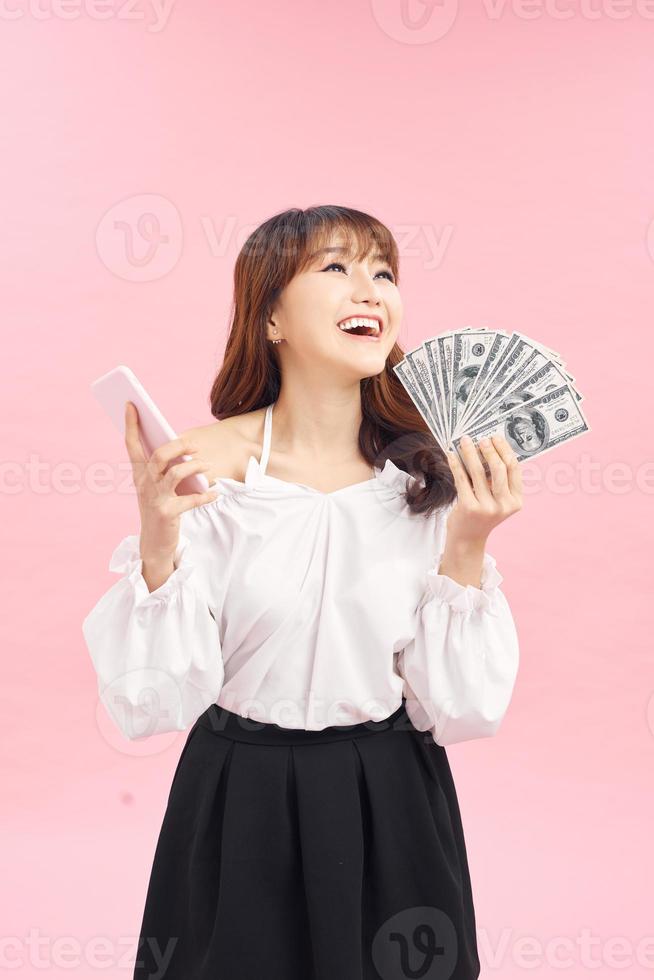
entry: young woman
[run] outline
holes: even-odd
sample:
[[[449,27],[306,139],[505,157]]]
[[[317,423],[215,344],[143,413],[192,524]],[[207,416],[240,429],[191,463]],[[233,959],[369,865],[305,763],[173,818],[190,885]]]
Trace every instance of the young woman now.
[[[82,624],[104,704],[128,739],[191,727],[174,775],[149,881],[134,977],[142,980],[358,980],[427,976],[472,980],[480,975],[475,916],[462,822],[444,745],[495,734],[511,700],[520,655],[515,627],[494,560],[484,549],[491,529],[522,507],[521,474],[507,442],[495,437],[482,449],[493,477],[487,478],[473,443],[462,448],[470,473],[442,452],[391,368],[404,356],[397,342],[402,317],[396,243],[385,225],[361,212],[333,206],[287,211],[266,221],[247,240],[236,262],[233,317],[223,364],[211,391],[212,424],[185,433],[145,458],[134,405],[126,407],[126,444],[133,467],[141,520],[140,535],[127,535],[111,557],[110,569],[122,574]],[[174,490],[183,476],[202,471],[212,480],[211,492],[179,497]],[[372,320],[380,327],[374,338],[357,336]],[[189,452],[193,460],[171,465],[176,456]]]

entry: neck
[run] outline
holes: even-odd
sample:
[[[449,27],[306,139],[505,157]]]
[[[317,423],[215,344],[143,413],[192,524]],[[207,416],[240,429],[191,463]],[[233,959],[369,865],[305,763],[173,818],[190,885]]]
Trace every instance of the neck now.
[[[319,460],[324,464],[340,465],[358,460],[362,457],[358,448],[358,437],[362,416],[360,391],[357,383],[356,388],[327,393],[313,392],[291,397],[282,390],[272,410],[272,424],[275,451],[290,457]]]

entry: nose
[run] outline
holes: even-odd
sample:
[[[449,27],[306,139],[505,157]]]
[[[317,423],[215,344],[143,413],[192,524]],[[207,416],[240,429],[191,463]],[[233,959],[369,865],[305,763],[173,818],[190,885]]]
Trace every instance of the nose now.
[[[352,278],[352,299],[354,303],[366,302],[375,307],[381,305],[381,296],[377,282],[372,277],[369,273],[361,271],[360,273]]]

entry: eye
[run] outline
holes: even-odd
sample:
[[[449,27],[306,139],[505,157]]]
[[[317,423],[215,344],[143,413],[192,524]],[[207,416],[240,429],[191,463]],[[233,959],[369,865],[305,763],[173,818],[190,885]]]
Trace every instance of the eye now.
[[[389,281],[394,282],[394,277],[391,270],[385,269],[375,274],[385,276]],[[332,262],[322,271],[327,271],[333,267],[337,267],[345,271],[345,266],[338,262]]]

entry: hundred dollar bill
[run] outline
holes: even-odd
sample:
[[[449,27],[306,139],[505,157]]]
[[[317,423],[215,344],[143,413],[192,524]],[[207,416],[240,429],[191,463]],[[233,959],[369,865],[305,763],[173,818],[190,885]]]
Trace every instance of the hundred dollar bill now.
[[[546,364],[552,364],[559,372],[557,384],[552,384],[552,388],[568,382],[576,393],[578,400],[582,400],[582,396],[573,386],[574,377],[565,370],[560,360],[548,356],[547,349],[532,344],[528,338],[523,338],[522,351],[524,355],[531,348],[531,355],[521,357],[521,365],[514,371],[504,372],[500,366],[484,393],[485,397],[479,400],[466,417],[466,429],[473,428],[490,415],[491,411],[495,416],[503,411],[499,406],[508,393],[525,383],[527,379]]]
[[[452,343],[452,352],[450,418],[449,432],[456,433],[461,419],[465,416],[470,394],[493,345],[496,336],[494,332],[478,331],[458,331],[453,334]]]
[[[437,442],[444,448],[438,426],[430,410],[421,393],[420,387],[416,381],[410,366],[404,357],[399,363],[393,366],[393,370],[402,383]]]
[[[437,361],[440,366],[440,381],[443,394],[444,418],[446,429],[445,435],[448,446],[451,438],[452,369],[453,339],[453,332],[445,332],[435,337],[437,356]]]
[[[469,429],[475,429],[488,420],[502,415],[514,408],[548,391],[569,383],[568,376],[556,363],[536,350],[531,358],[530,357],[518,377],[506,380],[497,391],[493,392],[492,398],[479,407],[479,411],[469,420]],[[579,403],[584,398],[572,384],[569,385]]]
[[[479,419],[487,416],[490,407],[508,390],[526,377],[549,359],[559,365],[568,382],[575,381],[574,377],[564,370],[564,363],[557,353],[519,332],[515,331],[510,335],[502,334],[493,346],[470,395],[466,411],[456,434],[461,434],[476,424]]]
[[[465,411],[459,423],[459,430],[464,431],[466,420],[473,410],[479,398],[480,393],[486,386],[487,381],[494,372],[498,364],[502,361],[504,352],[511,342],[509,335],[497,330],[487,355],[475,380],[468,398]]]
[[[431,338],[421,345],[425,355],[432,388],[434,393],[440,426],[443,436],[444,446],[449,442],[448,435],[447,402],[444,393],[442,368],[437,341]]]
[[[550,356],[553,360],[557,360],[561,364],[565,363],[560,360],[560,354],[552,349],[539,342],[531,341],[535,345],[539,347]],[[469,326],[464,328],[460,328],[462,332],[474,330],[486,331],[492,329],[487,327],[471,327]],[[510,336],[505,331],[497,330],[496,332],[508,337]],[[519,334],[520,337],[525,335]]]
[[[514,451],[519,462],[536,457],[591,430],[571,386],[566,383],[517,406],[501,416],[491,419],[467,433],[476,447],[481,438],[500,432]],[[465,462],[460,449],[461,435],[453,439],[453,446],[465,468]],[[490,470],[481,450],[477,448],[477,452],[483,464],[486,474],[490,477]]]
[[[445,436],[445,444],[450,445],[451,425],[451,401],[453,397],[452,381],[453,377],[453,360],[455,332],[446,332],[424,342],[422,346],[426,354],[434,391],[439,403],[440,416]],[[460,332],[473,330],[475,328],[469,327]]]
[[[438,441],[442,444],[446,443],[445,427],[440,410],[442,403],[440,390],[436,388],[437,382],[432,376],[426,351],[422,344],[405,355],[405,360],[412,372],[415,384],[438,432]]]

